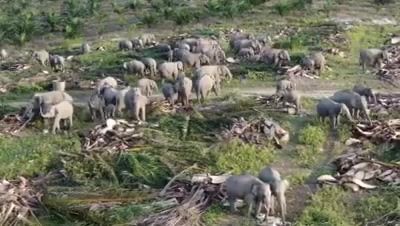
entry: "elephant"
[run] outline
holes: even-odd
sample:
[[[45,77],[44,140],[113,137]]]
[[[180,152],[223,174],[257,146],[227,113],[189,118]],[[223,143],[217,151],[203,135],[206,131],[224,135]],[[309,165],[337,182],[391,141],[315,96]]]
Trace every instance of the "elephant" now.
[[[171,80],[176,80],[177,76],[178,76],[180,71],[183,71],[183,63],[180,61],[177,61],[173,62],[165,62],[158,65],[158,69],[160,76],[164,82],[164,79]]]
[[[371,119],[370,119],[368,106],[366,98],[364,96],[360,96],[359,94],[349,90],[342,90],[335,93],[334,94],[330,99],[331,99],[336,102],[345,104],[349,109],[352,113],[353,118],[358,118],[360,112],[364,113],[368,121],[371,122]]]
[[[33,110],[37,111],[35,110],[41,109],[43,113],[47,113],[49,111],[49,107],[57,104],[63,101],[73,102],[73,98],[68,94],[66,92],[60,91],[48,91],[50,92],[39,93],[35,93],[32,99],[33,101]]]
[[[358,84],[354,86],[352,90],[353,90],[353,92],[357,93],[361,96],[363,96],[371,103],[377,104],[377,99],[375,94],[372,88],[364,86],[365,85]]]
[[[244,59],[249,59],[255,55],[255,53],[253,49],[251,48],[244,48],[240,49],[240,50],[237,55],[238,55],[239,58]]]
[[[149,72],[151,77],[154,77],[157,71],[157,63],[155,59],[148,57],[146,57],[141,59],[142,62],[145,66],[145,70],[146,68]]]
[[[136,120],[146,121],[146,105],[148,102],[148,100],[146,96],[142,95],[140,89],[136,87],[129,89],[124,98],[125,105],[128,110],[129,110]]]
[[[218,64],[224,63],[226,60],[226,55],[222,48],[218,46],[218,47],[213,48],[203,53],[210,58],[211,62],[211,63]]]
[[[43,66],[46,66],[49,62],[49,57],[50,57],[49,53],[45,50],[40,50],[38,51],[34,51],[32,54],[32,58],[33,58],[37,61]]]
[[[139,39],[141,40],[144,46],[147,46],[156,44],[156,39],[154,34],[147,33],[143,33],[145,34],[140,35]]]
[[[129,73],[139,75],[142,77],[146,76],[145,75],[145,69],[146,67],[144,63],[138,60],[131,60],[133,61],[123,63],[123,68]]]
[[[276,88],[276,94],[278,95],[282,95],[287,92],[292,90],[296,90],[296,84],[292,81],[285,79],[281,79],[283,80],[278,81]]]
[[[5,60],[8,56],[8,54],[6,50],[5,49],[1,49],[0,52],[0,58],[1,60]]]
[[[128,50],[128,51],[133,49],[133,45],[131,41],[129,40],[121,40],[119,43],[119,50],[125,51]]]
[[[211,39],[199,38],[197,41],[195,48],[194,47],[193,52],[200,53],[205,53],[213,49],[220,48],[220,47],[219,43],[215,40]]]
[[[210,60],[209,57],[201,53],[196,53],[186,52],[186,54],[185,52],[180,60],[186,68],[187,67],[192,67],[199,68],[200,66],[210,64]]]
[[[286,92],[284,92],[281,96],[282,102],[285,103],[294,104],[296,108],[296,114],[298,114],[301,108],[301,97],[299,93],[295,90],[290,90]]]
[[[379,49],[373,48],[371,49],[363,49],[360,51],[360,55],[359,62],[362,67],[363,72],[365,72],[367,66],[376,67],[378,66],[380,68],[382,67],[384,62],[387,61],[388,61],[388,55],[387,51]]]
[[[158,88],[157,83],[153,80],[147,78],[143,78],[139,80],[138,81],[138,86],[140,89],[142,94],[148,97],[149,96],[151,96],[154,90],[158,90]]]
[[[188,78],[183,75],[179,75],[177,81],[175,85],[175,89],[177,90],[178,96],[178,102],[181,102],[183,106],[189,106],[189,101],[191,97],[192,84],[192,80]]]
[[[109,105],[105,106],[103,112],[104,110],[104,115],[105,119],[114,118],[115,118],[116,106],[112,104],[107,104]]]
[[[162,87],[162,92],[165,99],[166,100],[167,100],[170,105],[173,106],[176,102],[178,98],[178,91],[174,85],[170,83],[164,83]]]
[[[144,46],[144,44],[142,40],[138,38],[135,38],[131,40],[133,50],[134,49],[142,49]]]
[[[219,81],[226,80],[230,81],[232,78],[233,77],[232,74],[227,66],[223,65],[204,65],[206,66],[202,66],[196,70],[195,70],[193,78],[193,81],[195,81],[199,79],[202,76],[206,74],[210,75],[210,76]]]
[[[227,195],[227,199],[230,205],[231,212],[237,211],[235,204],[236,199],[242,199],[247,203],[248,207],[247,215],[250,216],[254,205],[255,205],[255,217],[259,214],[263,205],[267,207],[267,212],[266,217],[268,217],[271,203],[271,190],[270,185],[265,183],[258,178],[247,174],[242,175],[235,175],[228,177],[224,184],[226,191]]]
[[[89,99],[88,104],[90,114],[93,121],[96,120],[98,115],[100,115],[100,119],[103,120],[105,119],[103,110],[104,106],[105,108],[104,99],[100,97],[97,93],[95,93],[91,95]]]
[[[81,49],[81,54],[86,54],[91,52],[91,48],[89,44],[87,43],[83,43],[81,46],[80,51]]]
[[[158,52],[164,53],[170,51],[172,49],[170,45],[168,44],[159,44],[153,48]]]
[[[65,58],[61,56],[57,55],[50,55],[49,57],[49,61],[50,65],[54,72],[59,70],[59,71],[63,72],[65,67]]]
[[[123,111],[126,107],[125,102],[125,96],[128,91],[131,90],[131,87],[129,86],[121,90],[118,90],[117,99],[117,110],[118,114],[122,114],[122,109]]]
[[[285,225],[286,206],[286,202],[285,193],[289,186],[289,182],[286,180],[282,180],[280,174],[276,169],[269,167],[264,167],[260,172],[258,176],[259,179],[270,186],[271,191],[272,195],[270,207],[271,207],[271,212],[274,213],[274,197],[278,202],[280,206],[280,210],[283,224]]]
[[[186,50],[190,52],[191,48],[189,44],[185,43],[178,43],[177,48],[179,49]]]
[[[259,53],[261,50],[262,45],[256,40],[252,39],[239,39],[234,42],[234,47],[233,49],[235,53],[239,53],[241,49],[245,48],[249,48],[253,49],[255,53]]]
[[[340,122],[340,115],[343,114],[347,117],[349,121],[353,121],[351,114],[348,107],[343,103],[338,103],[329,98],[323,98],[317,103],[316,108],[318,116],[322,122],[324,122],[326,117],[329,117],[333,128],[336,129]]]
[[[112,77],[108,76],[110,77],[107,77],[98,81],[97,88],[96,88],[99,95],[101,89],[106,86],[109,86],[113,88],[117,88],[118,84],[116,79]]]
[[[239,40],[248,39],[254,39],[254,36],[251,34],[249,34],[241,32],[235,32],[231,34],[230,39],[229,45],[233,50],[235,41]]]
[[[196,92],[197,101],[200,103],[204,103],[205,98],[207,97],[210,91],[214,92],[216,96],[219,96],[220,90],[220,82],[219,78],[215,78],[212,76],[208,74],[204,74],[196,80],[195,79],[194,88]]]
[[[57,130],[60,130],[60,121],[61,119],[65,120],[68,119],[70,128],[72,128],[73,122],[72,123],[73,115],[73,106],[71,102],[67,101],[63,101],[55,105],[50,106],[49,110],[47,113],[43,113],[42,108],[40,108],[40,112],[42,117],[45,118],[54,118],[54,122],[52,130],[52,133],[55,134]]]
[[[100,96],[103,100],[104,102],[104,106],[111,105],[109,104],[117,106],[119,102],[119,91],[116,89],[108,86],[104,86],[100,91]]]
[[[183,39],[177,42],[176,45],[177,46],[179,46],[181,44],[186,44],[190,46],[190,50],[192,51],[196,48],[198,43],[198,39],[196,38],[186,38],[184,39]]]
[[[183,49],[175,48],[173,51],[173,59],[179,61],[181,61],[184,55],[187,54],[191,53],[191,52],[185,49]]]
[[[279,68],[280,67],[289,64],[291,60],[290,57],[289,53],[287,50],[277,49],[266,47],[267,48],[263,48],[261,52],[261,58],[264,62],[268,64],[272,64],[274,66]]]
[[[310,56],[303,59],[303,63],[302,63],[304,67],[314,73],[315,70],[317,70],[317,75],[320,76],[324,71],[326,63],[326,60],[324,56],[321,52],[314,52],[316,53],[312,53]]]

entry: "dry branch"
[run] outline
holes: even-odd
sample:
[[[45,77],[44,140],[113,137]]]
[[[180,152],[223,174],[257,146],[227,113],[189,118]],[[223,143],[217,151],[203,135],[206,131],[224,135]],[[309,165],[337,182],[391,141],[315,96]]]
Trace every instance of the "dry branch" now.
[[[363,137],[370,140],[375,143],[398,142],[400,141],[400,119],[393,119],[385,121],[374,121],[370,124],[361,122],[354,126],[353,131],[353,135],[356,137]]]

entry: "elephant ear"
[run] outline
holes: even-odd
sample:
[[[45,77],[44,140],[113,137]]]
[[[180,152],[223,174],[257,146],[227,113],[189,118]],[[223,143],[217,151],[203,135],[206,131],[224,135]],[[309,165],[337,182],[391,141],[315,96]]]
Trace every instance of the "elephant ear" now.
[[[253,184],[251,187],[251,194],[255,195],[254,196],[254,197],[258,197],[259,195],[260,185],[256,184]]]

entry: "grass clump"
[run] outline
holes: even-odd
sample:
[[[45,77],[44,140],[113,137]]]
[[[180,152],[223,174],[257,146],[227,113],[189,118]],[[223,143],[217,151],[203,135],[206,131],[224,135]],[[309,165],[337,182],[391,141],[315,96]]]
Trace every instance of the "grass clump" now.
[[[274,154],[271,148],[263,147],[265,148],[259,148],[258,146],[250,144],[246,144],[239,141],[231,141],[231,142],[223,144],[216,148],[212,154],[215,155],[215,171],[220,172],[230,172],[238,174],[245,172],[256,174],[264,167],[272,162],[274,158]]]
[[[62,146],[65,152],[79,148],[79,142],[74,136],[69,139],[64,138],[66,137],[42,135],[33,135],[22,139],[18,138],[10,138],[0,137],[0,177],[10,178],[14,178],[18,176],[25,176],[29,177],[48,172],[57,162],[57,153]]]
[[[353,221],[349,213],[349,208],[345,205],[347,196],[345,192],[339,188],[335,187],[325,187],[319,191],[312,197],[312,201],[310,205],[306,208],[300,217],[296,225],[298,226],[321,225],[356,225]]]
[[[281,16],[283,16],[287,15],[291,12],[296,10],[300,10],[305,9],[307,5],[312,3],[312,0],[284,0],[286,1],[281,1],[275,5],[273,7],[276,12],[277,13]]]
[[[321,150],[327,139],[327,134],[323,127],[319,126],[308,125],[299,132],[298,139],[299,143],[303,145],[298,148],[297,152],[299,156],[298,160],[301,165],[308,167],[312,167],[317,161],[320,156]]]

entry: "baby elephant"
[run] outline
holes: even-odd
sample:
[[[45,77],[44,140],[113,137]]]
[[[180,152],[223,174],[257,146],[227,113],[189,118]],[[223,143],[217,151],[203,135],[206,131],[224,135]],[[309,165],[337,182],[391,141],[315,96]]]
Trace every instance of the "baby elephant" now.
[[[54,122],[52,130],[53,134],[55,134],[56,130],[60,130],[60,122],[63,118],[63,120],[69,119],[70,128],[72,128],[73,108],[73,106],[71,102],[67,101],[63,101],[55,105],[50,106],[50,110],[45,114],[44,115],[41,108],[40,110],[41,116],[44,118],[54,118]]]
[[[251,175],[239,175],[237,176],[230,176],[225,182],[225,186],[227,194],[227,198],[230,204],[231,211],[233,212],[237,210],[235,204],[236,199],[243,199],[248,205],[248,211],[247,213],[250,217],[252,210],[254,203],[256,206],[255,217],[259,214],[263,205],[267,206],[267,216],[269,215],[269,211],[271,203],[271,193],[270,186],[259,179]]]
[[[164,85],[162,87],[162,92],[164,96],[165,100],[167,100],[170,104],[172,106],[174,105],[178,98],[178,93],[176,89],[175,85],[174,85],[170,83],[164,83]]]
[[[298,114],[301,108],[301,97],[299,93],[295,90],[290,90],[286,92],[280,97],[282,98],[282,102],[285,103],[285,102],[291,104],[295,105],[296,109],[296,112],[294,113]]]
[[[64,71],[65,63],[65,58],[61,56],[57,55],[50,55],[49,58],[50,65],[54,72],[55,71],[59,71],[63,72]]]
[[[278,171],[270,167],[265,167],[267,168],[262,169],[258,176],[260,180],[270,185],[270,187],[272,194],[273,198],[271,200],[271,205],[269,206],[271,209],[272,213],[274,213],[274,197],[278,202],[280,206],[281,215],[283,223],[285,223],[286,207],[285,191],[286,191],[289,186],[289,182],[286,180],[282,180],[280,175]]]
[[[108,104],[105,108],[104,106],[104,113],[105,119],[114,118],[115,116],[116,106],[112,104]]]

